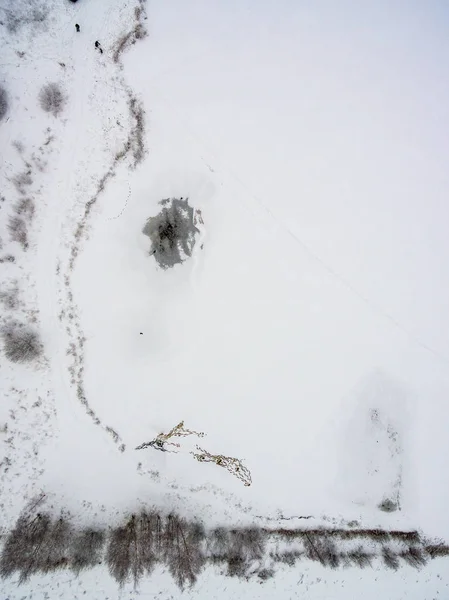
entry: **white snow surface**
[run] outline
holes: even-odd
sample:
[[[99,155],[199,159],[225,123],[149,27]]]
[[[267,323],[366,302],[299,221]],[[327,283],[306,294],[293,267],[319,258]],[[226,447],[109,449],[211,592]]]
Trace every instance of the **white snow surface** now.
[[[338,2],[156,1],[147,3],[147,36],[125,52],[122,65],[113,61],[114,42],[133,25],[134,0],[80,0],[76,3],[52,0],[47,23],[10,33],[2,26],[0,83],[8,92],[10,108],[0,125],[1,163],[0,256],[15,255],[15,263],[1,262],[0,293],[18,281],[20,305],[14,311],[1,304],[2,324],[14,319],[35,323],[42,338],[45,357],[39,365],[14,365],[1,353],[0,459],[12,462],[0,475],[1,526],[6,532],[28,500],[43,490],[54,508],[67,508],[82,522],[107,524],[145,505],[203,518],[208,525],[264,523],[269,519],[312,515],[318,524],[357,521],[364,527],[419,529],[425,535],[449,540],[449,435],[449,282],[448,209],[449,11],[443,3]],[[448,597],[448,565],[440,558],[419,571],[349,570],[334,573],[313,565],[282,571],[263,585],[224,579],[209,568],[188,596],[202,598],[425,598]],[[147,219],[159,212],[161,199],[183,196],[201,213],[205,224],[191,258],[169,270],[158,269],[142,230]],[[103,568],[76,579],[68,573],[34,579],[20,588],[15,580],[0,582],[1,598],[35,598],[116,597],[118,588]],[[77,227],[88,203],[126,139],[131,124],[127,105],[129,89],[142,102],[146,113],[146,158],[134,169],[127,160],[119,164],[91,210],[72,272],[69,267]],[[13,178],[28,168],[31,164],[32,180],[26,191],[36,204],[28,251],[8,239],[7,222],[22,194]],[[185,438],[177,455],[133,448],[184,420],[187,428],[205,432],[204,439]],[[190,454],[197,442],[210,452],[240,458],[252,473],[250,488],[214,464],[199,464]],[[67,350],[83,336],[85,398],[101,423],[96,426],[80,402],[69,370],[74,362]],[[37,97],[42,84],[59,81],[67,100],[59,118],[41,111]],[[180,597],[166,574],[155,573],[138,592],[143,597]],[[399,503],[399,511],[385,514],[377,508],[386,497]],[[106,427],[115,429],[120,439],[115,444]],[[130,587],[120,597],[136,597]],[[105,53],[94,50],[98,38]]]

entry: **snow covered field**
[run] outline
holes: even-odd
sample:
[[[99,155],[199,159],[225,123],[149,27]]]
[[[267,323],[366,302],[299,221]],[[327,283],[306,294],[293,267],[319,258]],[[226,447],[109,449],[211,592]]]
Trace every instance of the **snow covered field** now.
[[[421,539],[449,541],[449,435],[449,343],[448,208],[449,11],[442,3],[326,2],[148,2],[141,0],[49,0],[45,3],[1,0],[0,143],[0,294],[2,330],[0,428],[0,523],[4,538],[27,503],[41,497],[44,512],[68,514],[77,527],[113,527],[146,508],[203,521],[206,527],[327,528],[418,531]],[[408,566],[389,571],[379,559],[370,569],[329,570],[311,561],[278,568],[270,580],[226,578],[208,566],[185,596],[204,598],[353,598],[432,598],[448,596],[447,558],[435,558],[417,571]],[[18,587],[16,575],[0,582],[1,598],[116,597],[118,587],[103,565],[75,577],[69,570],[35,577]],[[187,198],[195,218],[195,242],[182,264],[160,269],[143,228],[162,210],[161,200]],[[171,578],[159,568],[134,590],[129,582],[120,597],[181,595]],[[134,449],[181,422],[205,436],[180,438],[178,453]],[[218,464],[195,461],[196,444],[214,455],[237,458],[252,474],[249,488]],[[31,351],[29,357],[10,354],[24,336]]]

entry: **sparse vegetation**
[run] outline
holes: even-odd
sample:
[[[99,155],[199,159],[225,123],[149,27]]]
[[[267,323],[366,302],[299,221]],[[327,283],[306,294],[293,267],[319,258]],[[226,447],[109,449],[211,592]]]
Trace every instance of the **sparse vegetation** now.
[[[15,258],[13,255],[7,254],[9,255],[5,255],[0,258],[0,264],[7,263],[13,263],[15,262]]]
[[[2,333],[5,355],[11,362],[18,363],[29,363],[35,361],[42,355],[43,347],[41,343],[37,332],[28,325],[13,321],[6,324],[3,328]]]
[[[178,516],[173,514],[168,516],[166,523],[163,539],[163,555],[165,562],[168,566],[169,571],[179,587],[182,589],[187,585],[193,586],[205,563],[205,556],[203,551],[202,536],[201,530],[193,524],[187,522]]]
[[[37,0],[16,0],[14,3],[10,4],[10,8],[3,8],[6,18],[6,28],[9,34],[15,34],[22,28],[27,25],[31,25],[34,27],[43,25],[46,21],[49,12],[48,7],[42,5],[42,3]]]
[[[427,545],[424,550],[428,553],[431,558],[444,557],[449,556],[449,545],[444,544],[442,543],[438,543],[440,544],[431,545]]]
[[[9,217],[8,224],[8,229],[10,237],[10,240],[19,243],[25,252],[29,246],[28,231],[28,226],[32,221],[34,215],[35,207],[33,200],[29,198],[23,198],[14,205],[14,214]],[[26,174],[22,174],[20,177],[20,183],[18,183],[19,177],[15,178],[15,183],[20,193],[25,194],[23,186],[30,184]]]
[[[159,266],[163,269],[170,268],[177,264],[181,264],[187,257],[191,256],[195,243],[195,236],[199,231],[194,222],[194,209],[188,204],[188,198],[170,198],[161,202],[163,207],[159,214],[148,219],[142,231],[151,241],[150,255],[153,255]]]
[[[161,517],[154,513],[142,513],[138,516],[132,515],[127,523],[112,530],[109,540],[106,558],[110,573],[121,586],[132,576],[135,585],[145,573],[150,574],[157,560],[161,559],[161,553],[163,534]]]
[[[0,289],[0,301],[6,309],[11,310],[16,310],[19,306],[19,289],[16,280],[6,289]]]
[[[13,178],[13,182],[17,190],[20,194],[25,195],[26,193],[26,186],[30,186],[33,182],[31,175],[31,168],[17,175]],[[33,204],[31,200],[28,200],[29,203]],[[17,204],[15,208],[17,212]]]
[[[29,245],[28,238],[28,232],[27,225],[25,219],[16,215],[14,215],[9,218],[8,225],[8,229],[10,237],[10,240],[19,243],[23,250],[27,250]]]
[[[301,558],[319,562],[325,567],[335,569],[343,565],[364,568],[372,566],[374,561],[381,561],[388,569],[397,570],[403,563],[421,569],[430,558],[449,556],[449,546],[442,543],[424,544],[420,538],[411,546],[385,544],[385,539],[393,537],[375,535],[369,538],[368,548],[364,546],[367,536],[366,532],[379,530],[353,530],[354,535],[350,540],[351,547],[345,547],[346,541],[335,533],[344,530],[309,529],[291,530],[292,535],[286,535],[290,530],[272,530],[255,527],[233,529],[221,527],[206,531],[201,522],[191,522],[173,513],[165,517],[152,510],[129,516],[125,523],[114,527],[107,536],[103,529],[91,528],[76,530],[64,515],[54,520],[47,513],[33,513],[46,495],[42,496],[20,516],[13,530],[7,535],[0,558],[0,576],[4,578],[18,572],[20,583],[36,572],[45,573],[61,568],[70,568],[76,575],[85,569],[91,568],[105,560],[111,574],[120,586],[131,581],[136,588],[141,578],[150,575],[158,562],[165,565],[181,589],[194,585],[205,564],[223,565],[227,576],[243,578],[257,577],[261,583],[274,576],[276,563],[293,567]],[[361,543],[352,547],[352,541],[358,538]]]
[[[385,498],[379,505],[379,509],[384,512],[390,513],[395,511],[398,510],[398,505],[392,500],[388,498]]]
[[[372,552],[368,552],[360,545],[354,550],[348,553],[345,558],[348,560],[349,564],[352,564],[360,568],[364,568],[372,565],[372,560],[374,556]]]
[[[400,553],[400,557],[411,566],[416,567],[414,568],[419,568],[427,563],[427,557],[425,553],[422,548],[418,547],[411,547],[406,550]]]
[[[393,570],[397,570],[399,567],[399,561],[397,553],[391,548],[385,546],[382,550],[382,556],[385,566]]]
[[[131,130],[129,139],[130,143],[130,149],[132,153],[134,161],[132,166],[135,168],[138,164],[140,164],[144,158],[146,153],[145,146],[145,113],[143,105],[134,95],[130,94],[129,105],[130,114],[134,122],[134,126]]]
[[[46,112],[50,113],[56,118],[63,110],[66,103],[66,99],[58,84],[56,83],[48,83],[42,87],[39,96],[39,102],[42,109]]]
[[[21,516],[18,520],[16,526],[8,536],[0,558],[0,576],[7,577],[17,571],[20,575],[19,581],[22,582],[28,579],[30,575],[39,571],[43,566],[41,551],[49,534],[51,527],[51,520],[49,516],[44,514],[38,513],[35,517],[25,516]]]
[[[70,551],[71,559],[70,567],[75,573],[79,574],[82,570],[93,567],[101,562],[103,548],[105,541],[105,534],[103,530],[88,528],[75,533],[72,538]]]
[[[122,54],[129,46],[134,44],[139,40],[144,38],[148,34],[142,23],[142,21],[145,16],[145,11],[144,0],[139,0],[139,6],[134,9],[134,16],[135,20],[133,28],[128,32],[119,38],[114,50],[113,59],[115,63],[119,63]]]
[[[8,111],[9,106],[8,95],[6,90],[1,84],[0,87],[0,121],[2,121],[6,115]]]

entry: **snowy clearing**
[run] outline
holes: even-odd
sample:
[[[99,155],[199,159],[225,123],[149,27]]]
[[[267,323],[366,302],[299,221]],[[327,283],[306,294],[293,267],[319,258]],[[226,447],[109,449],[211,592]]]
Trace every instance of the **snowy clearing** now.
[[[449,438],[446,432],[449,384],[447,198],[449,12],[440,4],[393,6],[386,2],[299,3],[189,2],[27,0],[0,1],[1,70],[0,75],[0,270],[1,403],[0,410],[0,504],[2,597],[110,597],[124,581],[121,598],[159,593],[176,597],[190,584],[190,597],[281,597],[340,597],[433,598],[447,592]],[[82,574],[74,567],[87,538],[96,544]],[[139,546],[148,554],[145,565],[137,560]],[[124,554],[131,563],[128,571],[120,566]]]

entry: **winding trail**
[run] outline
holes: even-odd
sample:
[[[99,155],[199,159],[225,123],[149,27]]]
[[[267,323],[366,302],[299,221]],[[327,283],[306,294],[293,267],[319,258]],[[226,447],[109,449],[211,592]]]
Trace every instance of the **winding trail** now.
[[[43,226],[38,245],[38,270],[36,274],[42,319],[45,329],[53,333],[47,353],[52,357],[52,381],[59,405],[58,420],[68,427],[74,418],[80,420],[84,418],[78,409],[80,402],[95,425],[101,426],[123,452],[125,448],[119,435],[114,429],[101,421],[90,405],[84,387],[84,336],[72,287],[71,278],[92,214],[92,209],[120,165],[127,164],[134,169],[145,155],[144,140],[144,115],[143,108],[125,81],[121,59],[122,53],[133,43],[144,36],[143,21],[145,14],[143,0],[128,1],[123,5],[117,1],[112,4],[85,3],[76,6],[74,15],[67,28],[77,22],[82,24],[81,34],[72,35],[72,44],[69,50],[71,63],[66,87],[70,89],[71,113],[59,134],[60,153],[53,166],[55,177],[51,195],[47,196]],[[120,151],[111,150],[103,134],[112,118],[107,109],[118,111],[113,101],[99,106],[98,97],[102,94],[109,96],[114,89],[118,107],[122,105],[128,113],[128,132],[116,131],[116,136],[124,138]],[[128,32],[117,31],[108,49],[103,41],[104,54],[95,51],[93,40],[106,37],[111,27],[121,26],[126,14],[130,23]],[[106,144],[110,159],[102,160],[100,154]],[[116,113],[115,119],[122,118],[122,113]]]

